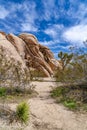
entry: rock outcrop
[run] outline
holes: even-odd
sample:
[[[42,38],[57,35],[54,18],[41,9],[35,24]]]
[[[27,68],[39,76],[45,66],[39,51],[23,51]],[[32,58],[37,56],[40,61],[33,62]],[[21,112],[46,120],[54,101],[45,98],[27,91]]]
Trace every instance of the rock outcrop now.
[[[54,58],[53,54],[50,50],[50,49],[40,44],[39,44],[37,39],[34,35],[26,33],[21,34],[18,36],[13,35],[15,34],[8,34],[8,35],[3,32],[0,32],[0,46],[2,46],[8,50],[8,52],[11,52],[11,54],[14,58],[14,59],[18,60],[23,64],[28,66],[26,67],[31,67],[41,71],[43,72],[45,76],[49,77],[49,76],[53,75],[53,71],[58,67],[61,68],[61,66],[59,62]]]
[[[20,62],[22,65],[22,67],[25,67],[26,66],[24,62],[18,52],[16,51],[15,46],[13,46],[11,42],[7,40],[7,37],[5,33],[4,32],[0,32],[0,49],[1,47],[4,48],[5,52],[3,53],[7,53],[5,54],[9,56],[9,59],[12,58],[16,61]]]

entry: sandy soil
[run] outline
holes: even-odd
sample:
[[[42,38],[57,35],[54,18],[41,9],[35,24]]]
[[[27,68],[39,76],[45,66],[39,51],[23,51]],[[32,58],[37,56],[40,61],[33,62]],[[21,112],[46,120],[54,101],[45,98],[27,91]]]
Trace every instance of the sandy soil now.
[[[77,113],[70,111],[62,105],[60,104],[56,104],[54,100],[50,96],[50,90],[53,89],[49,86],[51,86],[55,87],[55,83],[50,81],[50,78],[48,82],[44,81],[45,82],[38,82],[36,81],[32,83],[37,86],[35,88],[35,89],[38,93],[38,96],[34,98],[33,98],[28,101],[30,105],[31,115],[30,120],[28,126],[27,126],[23,129],[18,129],[15,125],[15,130],[87,130],[87,114]],[[10,127],[7,127],[9,128],[8,130],[10,130]],[[0,129],[0,130],[4,130],[6,129]],[[12,125],[11,128],[13,130]]]
[[[50,96],[50,90],[53,89],[49,86],[51,86],[55,87],[55,83],[54,82],[50,82],[50,79],[49,82],[34,82],[33,84],[37,85],[36,86],[36,90],[39,94],[37,98],[34,98],[29,101],[30,103],[31,108],[31,112],[33,116],[33,123],[37,129],[38,130],[87,130],[87,115],[79,113],[79,114],[73,112],[66,109],[63,105],[57,104],[55,102]]]

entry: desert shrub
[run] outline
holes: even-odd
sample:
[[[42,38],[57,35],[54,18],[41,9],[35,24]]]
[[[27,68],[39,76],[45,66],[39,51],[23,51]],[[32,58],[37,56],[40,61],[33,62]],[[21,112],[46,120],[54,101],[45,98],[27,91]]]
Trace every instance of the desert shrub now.
[[[29,118],[29,105],[25,102],[20,103],[17,107],[16,112],[17,121],[21,121],[19,122],[24,123],[26,124]]]
[[[71,54],[60,52],[58,55],[60,59],[60,63],[61,63],[63,69],[61,70],[57,69],[55,74],[56,80],[57,81],[64,83],[72,82],[72,83],[80,81],[81,82],[82,80],[82,82],[87,80],[87,54],[79,50],[75,52],[72,54],[71,52]]]
[[[42,81],[43,79],[43,77],[45,77],[44,73],[40,70],[34,69],[32,70],[30,70],[30,79],[33,80],[37,80]]]
[[[67,106],[71,107],[76,104],[77,103],[72,103],[71,100],[72,99],[77,102],[79,101],[82,107],[82,104],[87,103],[87,54],[82,52],[83,53],[78,52],[80,53],[75,52],[75,53],[72,54],[74,55],[70,55],[70,59],[69,57],[67,57],[69,54],[63,53],[59,53],[59,57],[61,58],[62,65],[64,65],[62,70],[57,69],[55,74],[55,78],[57,82],[56,83],[57,86],[59,81],[60,82],[62,83],[62,87],[61,90],[59,86],[55,91],[54,89],[52,93],[53,97],[59,97],[57,98],[57,102],[65,101],[64,105]],[[67,93],[67,89],[68,87],[69,91]],[[71,102],[67,102],[68,99]],[[69,58],[69,60],[67,59]],[[60,96],[61,94],[61,98]],[[67,61],[68,60],[68,63]]]
[[[54,91],[51,91],[51,96],[55,98],[56,97],[58,97],[62,95],[64,96],[65,93],[69,91],[69,89],[61,86],[59,87],[58,87],[52,90]]]
[[[69,108],[69,109],[73,110],[77,108],[77,104],[76,101],[75,101],[71,99],[64,101],[64,103],[63,103],[65,107]]]
[[[57,88],[55,89],[51,92],[51,96],[55,98],[56,97],[60,97],[58,96],[62,95],[62,90],[63,92],[62,86],[61,88]]]
[[[9,103],[14,103],[12,102],[17,103],[19,103],[25,99],[26,102],[29,98],[35,97],[39,94],[35,91],[34,86],[35,85],[31,85],[30,87],[25,89],[25,90],[22,88],[18,88],[12,87],[14,88],[10,87],[0,87],[0,100],[1,104],[5,105]]]
[[[27,68],[23,68],[22,64],[18,61],[17,61],[9,55],[8,56],[8,52],[5,52],[9,50],[7,50],[2,47],[0,47],[0,86],[8,87],[17,88],[17,90],[21,88],[25,88],[24,89],[28,86],[30,85],[30,76],[29,69]]]
[[[44,77],[44,73],[42,71],[38,70],[34,69],[36,70],[31,70],[30,72],[32,77]]]
[[[85,111],[84,106],[87,106],[87,84],[86,86],[81,84],[77,85],[79,84],[73,84],[75,85],[69,84],[70,85],[65,84],[67,85],[63,85],[54,89],[51,91],[51,95],[56,101],[56,103],[61,103],[66,107],[67,107],[71,110],[78,109],[76,110],[80,110],[82,107]]]
[[[25,102],[21,102],[23,103],[18,104],[18,106],[17,106],[15,111],[13,110],[8,106],[3,107],[3,105],[0,105],[0,117],[3,117],[1,118],[6,119],[9,124],[16,123],[20,123],[21,125],[26,124],[27,124],[27,123],[29,119],[29,105]]]
[[[6,89],[4,87],[0,87],[0,97],[7,95],[6,94]]]
[[[62,70],[57,70],[55,74],[56,80],[58,82],[67,83],[68,82],[72,82],[74,79],[72,72],[74,71],[70,68]]]

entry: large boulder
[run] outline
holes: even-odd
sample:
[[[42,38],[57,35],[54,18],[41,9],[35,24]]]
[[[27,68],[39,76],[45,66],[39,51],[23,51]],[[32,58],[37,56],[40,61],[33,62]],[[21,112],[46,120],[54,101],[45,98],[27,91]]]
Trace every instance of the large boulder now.
[[[58,66],[61,70],[61,66],[59,62],[55,59],[53,54],[50,50],[50,49],[40,44],[39,43],[39,48],[43,55],[46,62],[48,63],[52,70],[55,70]]]
[[[34,61],[33,67],[37,69],[39,69],[44,72],[45,76],[47,76],[47,77],[53,74],[53,71],[47,62],[46,62],[44,54],[40,51],[40,46],[35,36],[34,36],[30,34],[20,34],[19,37],[25,42],[28,52],[28,53],[31,58],[32,60],[33,58],[32,63]]]
[[[23,40],[13,34],[8,34],[7,37],[7,41],[8,39],[11,44],[12,42],[12,44],[16,49],[19,54],[22,58],[23,60],[25,57],[25,48]]]
[[[34,35],[25,33],[24,34],[20,34],[19,36],[25,43],[28,49],[27,50],[29,49],[30,51],[30,55],[33,56],[40,57],[41,58],[42,57],[43,59],[43,56],[39,49],[39,45],[37,39]]]
[[[10,34],[6,35],[4,32],[0,32],[0,46],[2,46],[8,50],[8,54],[10,51],[11,55],[12,56],[13,56],[15,60],[19,60],[22,64],[27,66],[28,68],[30,67],[34,68],[43,72],[45,76],[49,77],[49,76],[53,75],[53,71],[58,67],[61,68],[61,66],[59,62],[55,59],[53,54],[50,50],[50,49],[40,44],[39,44],[37,39],[34,35],[26,33],[23,33],[18,36],[13,35],[15,34]]]
[[[12,58],[16,61],[21,63],[22,67],[26,67],[25,63],[24,62],[19,54],[16,49],[15,46],[13,46],[11,42],[7,40],[7,36],[4,32],[0,32],[0,48],[2,48],[6,51],[3,53],[6,53],[6,55],[10,56],[8,57],[9,59]]]

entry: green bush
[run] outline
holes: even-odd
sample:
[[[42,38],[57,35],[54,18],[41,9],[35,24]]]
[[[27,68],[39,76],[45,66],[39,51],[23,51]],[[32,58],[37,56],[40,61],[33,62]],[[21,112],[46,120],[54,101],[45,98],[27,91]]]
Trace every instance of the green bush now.
[[[25,102],[23,102],[17,106],[16,112],[17,120],[21,122],[21,123],[25,123],[26,124],[29,118],[29,105]]]
[[[59,82],[63,83],[62,84],[62,86],[63,87],[58,87],[51,92],[51,96],[56,99],[57,103],[64,103],[62,104],[70,109],[73,109],[78,108],[80,110],[79,108],[83,107],[85,103],[87,106],[87,53],[86,53],[83,51],[79,50],[79,48],[77,48],[74,52],[73,50],[73,54],[66,53],[62,52],[59,53],[58,56],[60,59],[60,61],[59,61],[62,67],[62,69],[60,69],[58,68],[55,73],[54,76],[56,80],[56,84],[59,86]]]
[[[72,110],[75,110],[77,107],[77,103],[75,99],[74,98],[72,99],[70,95],[69,94],[69,93],[73,94],[71,87],[68,87],[64,86],[66,87],[61,86],[60,87],[56,87],[58,88],[52,90],[51,92],[51,96],[54,98],[55,98],[57,103],[61,103],[66,107],[67,107]]]
[[[76,109],[77,106],[76,102],[70,99],[65,101],[64,102],[64,106],[69,107],[67,108],[74,110],[72,109]]]
[[[0,97],[7,95],[6,94],[6,88],[2,87],[0,89]]]
[[[66,88],[61,86],[56,88],[52,91],[51,92],[51,96],[55,98],[56,97],[58,97],[62,95],[64,96],[64,94],[68,92],[68,88]]]
[[[59,87],[55,89],[51,92],[51,96],[53,97],[57,97],[61,96],[63,91],[62,86],[60,89]]]
[[[38,70],[34,69],[36,70],[30,70],[30,72],[31,78],[30,76],[31,79],[36,78],[37,79],[41,77],[45,77],[44,73],[42,71]]]

